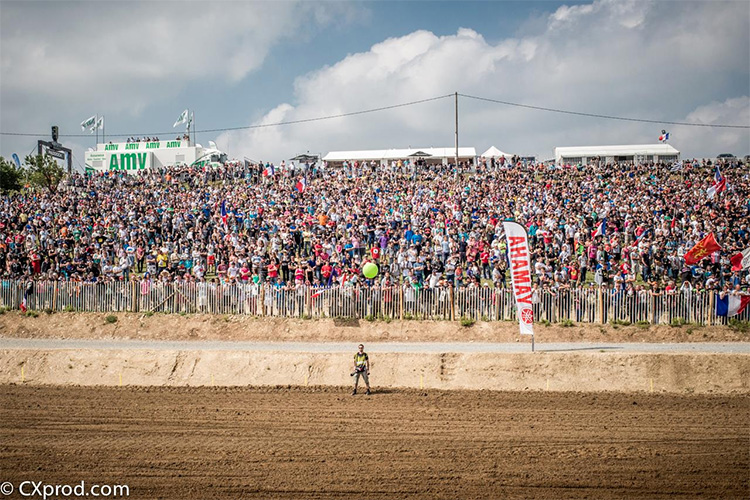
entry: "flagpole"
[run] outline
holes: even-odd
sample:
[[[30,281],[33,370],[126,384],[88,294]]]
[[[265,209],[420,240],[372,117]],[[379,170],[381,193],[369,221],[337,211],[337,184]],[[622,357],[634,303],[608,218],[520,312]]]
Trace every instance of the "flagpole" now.
[[[103,142],[104,143],[106,143],[106,123],[104,115],[102,117]]]
[[[98,150],[98,117],[98,112],[96,115],[96,119],[94,123],[94,125],[96,136],[96,140],[97,148]]]

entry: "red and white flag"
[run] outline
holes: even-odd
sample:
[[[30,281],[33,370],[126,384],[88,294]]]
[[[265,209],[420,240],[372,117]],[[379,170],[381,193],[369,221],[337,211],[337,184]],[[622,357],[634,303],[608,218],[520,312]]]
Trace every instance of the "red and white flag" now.
[[[741,271],[745,269],[750,268],[750,248],[748,248],[734,255],[730,258],[732,265],[732,271]]]
[[[298,192],[302,193],[306,190],[307,184],[306,178],[305,177],[301,177],[297,182],[295,187],[298,191]]]
[[[533,318],[530,257],[527,232],[523,226],[514,222],[503,222],[507,243],[513,289],[517,308],[517,313],[521,334],[533,335]]]
[[[27,307],[26,303],[27,303],[26,297],[24,297],[20,305],[20,310],[25,313],[27,311]]]

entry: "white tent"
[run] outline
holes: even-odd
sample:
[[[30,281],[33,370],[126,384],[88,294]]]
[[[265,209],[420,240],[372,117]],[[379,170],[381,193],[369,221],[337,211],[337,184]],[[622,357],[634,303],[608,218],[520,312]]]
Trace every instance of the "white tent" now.
[[[510,158],[514,155],[502,152],[494,146],[492,146],[480,156],[487,158],[491,158],[493,157],[497,158],[501,157]]]
[[[445,148],[427,148],[405,149],[372,150],[350,151],[333,151],[324,156],[323,160],[329,162],[342,162],[347,160],[351,161],[355,160],[366,161],[376,160],[381,161],[404,159],[415,156],[416,153],[422,153],[418,155],[431,160],[440,160],[451,161],[455,156],[456,151],[454,146]],[[459,160],[474,162],[476,156],[476,151],[474,147],[459,147],[458,152]]]
[[[586,164],[591,159],[596,157],[601,158],[608,163],[613,163],[621,161],[648,161],[675,162],[679,160],[680,152],[669,144],[661,143],[657,144],[633,145],[588,146],[580,147],[555,147],[555,159],[557,163],[581,163]]]

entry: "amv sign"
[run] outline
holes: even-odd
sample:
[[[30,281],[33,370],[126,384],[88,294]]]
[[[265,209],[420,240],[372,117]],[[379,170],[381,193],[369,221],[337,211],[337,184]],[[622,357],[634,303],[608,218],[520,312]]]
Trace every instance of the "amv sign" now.
[[[109,164],[109,170],[119,170],[123,171],[138,170],[143,170],[147,168],[151,168],[152,163],[151,152],[136,153],[129,153],[111,154]]]

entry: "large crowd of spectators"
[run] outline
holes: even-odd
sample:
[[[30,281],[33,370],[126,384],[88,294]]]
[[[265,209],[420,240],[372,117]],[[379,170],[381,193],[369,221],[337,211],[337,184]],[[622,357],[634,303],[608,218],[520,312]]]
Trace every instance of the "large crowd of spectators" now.
[[[712,198],[706,193],[714,178],[714,166],[702,161],[684,161],[681,169],[661,164],[547,165],[480,160],[476,166],[414,164],[404,160],[381,166],[379,162],[349,162],[336,166],[321,164],[279,165],[230,162],[219,168],[176,167],[150,170],[135,175],[119,172],[76,174],[63,180],[56,191],[29,191],[3,196],[0,202],[0,271],[2,279],[100,281],[143,280],[237,283],[268,283],[280,287],[373,286],[404,285],[427,288],[506,287],[510,285],[502,220],[515,220],[528,228],[535,288],[555,291],[578,287],[602,286],[634,293],[645,290],[659,294],[727,289],[746,290],[750,284],[749,271],[733,271],[728,257],[750,246],[750,168],[737,163],[721,164],[721,172],[727,179],[727,189]],[[685,264],[684,254],[710,232],[723,248],[694,265]],[[375,279],[368,280],[360,272],[365,261],[376,261],[381,271]],[[594,235],[604,220],[604,235]]]

